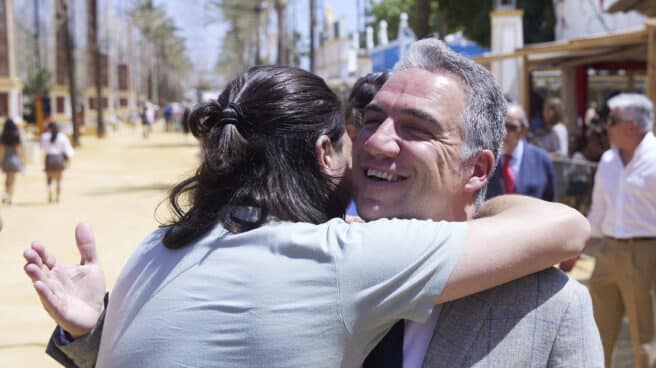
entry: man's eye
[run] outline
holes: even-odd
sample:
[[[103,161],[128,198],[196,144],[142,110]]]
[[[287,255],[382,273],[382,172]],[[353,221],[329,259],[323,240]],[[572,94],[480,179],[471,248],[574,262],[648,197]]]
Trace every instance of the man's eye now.
[[[373,127],[378,126],[381,122],[382,121],[381,119],[369,118],[365,118],[363,125],[366,127]]]
[[[431,134],[423,127],[418,125],[408,125],[407,124],[406,129],[413,134],[418,135],[427,136]]]

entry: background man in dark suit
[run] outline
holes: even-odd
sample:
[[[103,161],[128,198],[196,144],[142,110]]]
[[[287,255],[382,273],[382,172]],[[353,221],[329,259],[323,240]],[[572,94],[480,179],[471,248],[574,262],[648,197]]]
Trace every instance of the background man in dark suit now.
[[[507,133],[504,139],[503,157],[499,159],[499,163],[488,184],[487,198],[507,193],[514,193],[527,195],[549,201],[556,201],[556,193],[554,169],[551,159],[545,150],[527,142],[525,139],[529,126],[526,114],[521,106],[511,103],[507,109],[505,126]]]

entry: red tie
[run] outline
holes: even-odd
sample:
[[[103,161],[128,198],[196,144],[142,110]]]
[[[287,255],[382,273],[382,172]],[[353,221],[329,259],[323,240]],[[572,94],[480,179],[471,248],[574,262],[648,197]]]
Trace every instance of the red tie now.
[[[509,194],[514,193],[516,189],[515,184],[515,180],[510,166],[510,162],[513,156],[509,154],[504,154],[504,161],[501,170],[502,177],[505,189],[505,193]]]

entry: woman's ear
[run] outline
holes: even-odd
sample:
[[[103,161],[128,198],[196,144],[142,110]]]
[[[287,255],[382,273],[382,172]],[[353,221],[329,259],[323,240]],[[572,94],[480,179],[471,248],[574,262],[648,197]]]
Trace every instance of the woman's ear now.
[[[337,164],[335,148],[332,143],[330,138],[326,135],[322,135],[315,141],[315,152],[318,164],[320,169],[324,174],[333,175],[336,171],[337,167],[336,166]]]
[[[476,155],[472,160],[472,171],[465,185],[465,190],[474,193],[478,191],[486,185],[494,169],[495,162],[493,153],[489,150],[483,150]]]

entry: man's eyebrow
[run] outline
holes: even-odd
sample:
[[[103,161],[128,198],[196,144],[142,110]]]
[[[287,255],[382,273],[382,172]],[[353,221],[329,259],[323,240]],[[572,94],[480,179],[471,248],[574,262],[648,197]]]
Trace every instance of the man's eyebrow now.
[[[370,111],[376,112],[383,113],[385,112],[382,107],[372,102],[373,103],[369,103],[366,107],[365,105],[365,112]]]
[[[400,114],[407,114],[431,124],[438,127],[443,127],[434,117],[427,113],[423,111],[410,108],[400,110]],[[381,113],[386,113],[384,109],[378,105],[372,102],[365,107],[365,112],[369,111]]]
[[[423,111],[410,108],[400,110],[401,115],[402,114],[406,114],[411,115],[418,119],[431,123],[431,124],[436,126],[441,127],[441,125],[434,117],[427,113]]]

